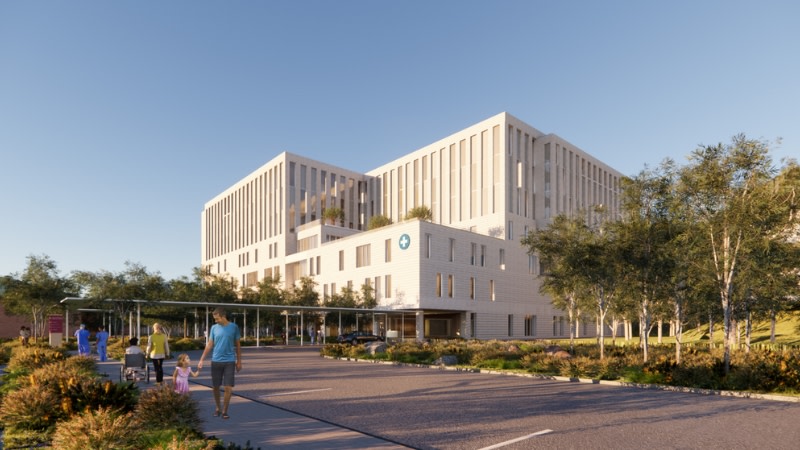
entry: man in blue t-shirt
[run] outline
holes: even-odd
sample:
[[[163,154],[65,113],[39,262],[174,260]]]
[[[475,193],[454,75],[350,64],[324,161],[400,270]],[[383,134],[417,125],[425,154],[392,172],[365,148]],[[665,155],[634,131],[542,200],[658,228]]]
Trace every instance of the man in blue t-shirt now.
[[[211,364],[212,390],[216,406],[214,417],[222,416],[223,419],[229,419],[228,409],[234,386],[235,372],[240,372],[242,365],[240,340],[241,336],[238,327],[235,323],[229,322],[222,307],[217,307],[212,314],[215,320],[216,324],[212,326],[209,334],[207,344],[197,365],[198,371],[203,367],[204,361],[210,351],[212,351]],[[224,397],[222,407],[220,403],[220,386],[224,386]]]

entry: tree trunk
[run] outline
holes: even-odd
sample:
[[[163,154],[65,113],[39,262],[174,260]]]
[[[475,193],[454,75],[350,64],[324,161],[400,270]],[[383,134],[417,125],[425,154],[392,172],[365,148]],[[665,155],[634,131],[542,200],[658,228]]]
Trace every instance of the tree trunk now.
[[[663,319],[659,319],[657,322],[658,327],[657,340],[658,344],[662,344],[663,342]]]
[[[649,356],[648,334],[650,326],[649,300],[644,300],[642,303],[642,307],[640,321],[640,339],[643,355],[643,362],[647,363]]]
[[[771,323],[770,330],[770,342],[774,344],[776,340],[776,315],[775,310],[771,310],[770,313],[770,319]]]
[[[745,334],[746,338],[746,353],[750,354],[751,346],[751,342],[752,320],[752,314],[749,310],[747,313]]]
[[[574,345],[576,328],[575,319],[575,313],[573,307],[569,307],[568,311],[570,326],[570,353],[574,355]]]
[[[599,318],[599,331],[598,335],[599,337],[600,359],[603,360],[604,358],[604,320],[606,312],[605,307],[605,301],[604,292],[602,288],[599,291],[598,305],[599,309],[598,320]]]
[[[709,313],[709,333],[708,331],[709,337],[709,342],[713,345],[711,345],[713,348],[714,332],[714,323],[713,314],[710,310]]]
[[[683,313],[682,302],[679,300],[675,302],[675,318],[674,322],[675,324],[674,333],[676,341],[675,351],[676,351],[675,357],[677,365],[681,363],[682,330],[682,319]]]

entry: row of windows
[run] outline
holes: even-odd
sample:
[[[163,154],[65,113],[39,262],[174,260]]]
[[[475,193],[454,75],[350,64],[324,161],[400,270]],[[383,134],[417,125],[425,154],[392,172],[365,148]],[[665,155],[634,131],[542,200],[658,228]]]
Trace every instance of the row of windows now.
[[[374,296],[378,300],[385,298],[392,298],[392,278],[391,273],[383,276],[376,276],[373,278],[365,278],[362,286],[367,286],[371,288]],[[337,283],[322,284],[323,292],[323,298],[327,300],[332,296],[338,294],[337,287]],[[348,280],[343,289],[354,290],[353,280]]]
[[[445,278],[442,273],[437,273],[435,283],[435,293],[436,297],[441,298],[446,294],[446,298],[454,298],[456,294],[455,291],[455,278],[453,274],[448,274]],[[470,277],[468,289],[470,300],[475,300],[476,296],[476,281],[475,277]],[[488,290],[489,292],[488,298],[492,301],[496,301],[495,286],[495,280],[489,280]]]
[[[537,315],[525,315],[523,322],[523,336],[528,337],[532,337],[537,335]],[[564,316],[553,316],[553,320],[552,322],[553,328],[552,332],[553,336],[565,336],[566,321]],[[513,337],[515,332],[514,326],[515,322],[515,318],[513,314],[508,315],[507,332],[509,337]]]
[[[470,251],[469,264],[475,266],[486,267],[487,261],[487,246],[483,244],[479,245],[475,243],[471,243]],[[433,236],[428,233],[425,236],[425,257],[429,259],[433,256]],[[456,238],[449,238],[448,262],[456,262]],[[505,249],[498,249],[498,268],[505,271]]]

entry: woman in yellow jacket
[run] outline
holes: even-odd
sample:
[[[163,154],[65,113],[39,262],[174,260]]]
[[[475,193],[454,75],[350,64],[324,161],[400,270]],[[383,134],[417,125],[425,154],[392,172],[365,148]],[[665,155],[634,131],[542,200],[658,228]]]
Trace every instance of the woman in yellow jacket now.
[[[153,363],[153,365],[156,375],[156,384],[161,385],[163,381],[163,362],[166,357],[169,357],[170,353],[167,336],[162,331],[159,323],[155,323],[153,326],[153,332],[149,338],[146,353]]]

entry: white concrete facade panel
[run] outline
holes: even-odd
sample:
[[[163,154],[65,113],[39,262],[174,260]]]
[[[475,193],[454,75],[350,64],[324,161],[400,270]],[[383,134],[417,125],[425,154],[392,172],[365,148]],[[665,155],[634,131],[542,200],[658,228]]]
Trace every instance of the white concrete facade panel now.
[[[279,276],[287,287],[306,276],[313,278],[321,295],[330,295],[349,285],[356,291],[367,281],[375,290],[380,310],[418,314],[424,330],[416,330],[418,336],[517,339],[563,337],[566,331],[564,313],[553,308],[548,298],[539,293],[538,266],[518,241],[525,233],[547,225],[557,213],[575,214],[601,204],[616,213],[620,174],[556,135],[545,134],[504,112],[363,174],[284,152],[205,204],[201,219],[201,265],[216,274],[226,274],[243,286],[251,287],[267,276]],[[403,220],[412,208],[424,205],[432,210],[433,221]],[[342,208],[345,218],[334,224],[322,223],[324,209],[332,207]],[[370,218],[379,214],[389,217],[395,224],[367,232]]]

